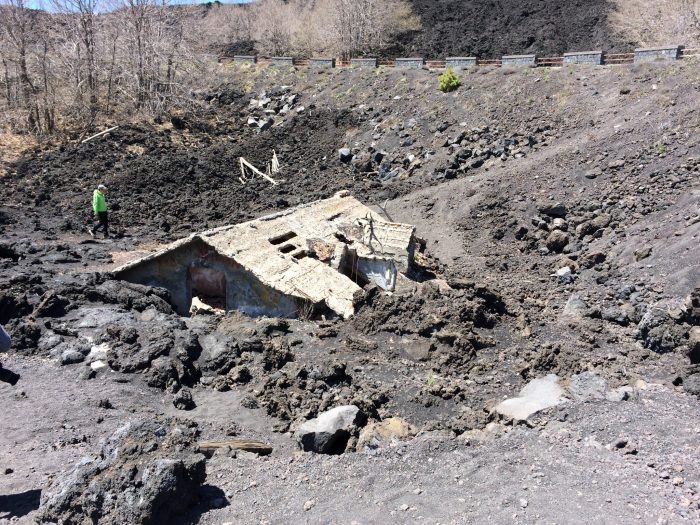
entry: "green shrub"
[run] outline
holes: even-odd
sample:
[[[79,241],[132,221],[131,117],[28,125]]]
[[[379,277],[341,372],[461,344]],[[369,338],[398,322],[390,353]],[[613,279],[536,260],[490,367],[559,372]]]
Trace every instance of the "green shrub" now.
[[[453,91],[461,85],[461,81],[455,72],[451,67],[448,67],[445,72],[440,75],[439,80],[439,89],[444,92],[448,92]]]

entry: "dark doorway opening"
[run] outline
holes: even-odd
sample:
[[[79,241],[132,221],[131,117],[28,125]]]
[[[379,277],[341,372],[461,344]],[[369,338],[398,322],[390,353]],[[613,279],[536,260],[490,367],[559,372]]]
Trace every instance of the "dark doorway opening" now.
[[[205,304],[217,309],[226,310],[226,292],[227,288],[225,275],[223,271],[205,267],[192,266],[189,270],[190,298],[197,298]]]

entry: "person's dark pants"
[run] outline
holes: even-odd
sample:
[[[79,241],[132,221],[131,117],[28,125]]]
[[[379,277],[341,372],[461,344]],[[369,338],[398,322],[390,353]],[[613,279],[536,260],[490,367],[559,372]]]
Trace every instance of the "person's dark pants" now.
[[[109,233],[108,228],[108,212],[97,212],[98,225],[92,228],[93,233],[97,233],[101,228],[104,233],[105,237],[107,237]]]

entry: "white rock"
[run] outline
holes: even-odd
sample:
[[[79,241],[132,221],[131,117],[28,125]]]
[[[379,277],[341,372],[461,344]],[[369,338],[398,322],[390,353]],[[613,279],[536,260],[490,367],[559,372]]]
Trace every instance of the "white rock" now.
[[[92,363],[96,361],[104,361],[107,357],[107,353],[110,349],[109,343],[103,343],[99,345],[92,346],[90,351],[86,359],[87,363]]]
[[[511,419],[523,421],[528,419],[532,415],[540,411],[557,405],[564,401],[563,394],[565,393],[559,384],[559,378],[554,374],[550,374],[542,378],[535,379],[528,383],[520,392],[519,396],[514,398],[508,399],[502,402],[495,408],[496,412]]]
[[[106,363],[100,360],[95,360],[97,361],[93,361],[90,365],[91,369],[96,371],[101,369],[107,367]]]
[[[355,405],[346,405],[337,407],[322,413],[318,417],[305,422],[300,426],[296,433],[297,438],[301,447],[304,451],[311,451],[319,453],[341,453],[345,448],[350,436],[358,431],[359,427],[365,423],[366,419]]]

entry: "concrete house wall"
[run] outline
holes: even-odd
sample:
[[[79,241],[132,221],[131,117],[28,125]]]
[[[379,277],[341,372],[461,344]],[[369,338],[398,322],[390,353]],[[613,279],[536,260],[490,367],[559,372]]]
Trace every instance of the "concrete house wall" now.
[[[204,267],[223,272],[226,280],[226,307],[227,311],[238,310],[252,316],[265,316],[295,317],[299,307],[297,298],[285,295],[262,283],[252,274],[231,258],[220,255],[206,243],[198,238],[159,256],[127,269],[120,273],[119,277],[135,283],[166,288],[171,293],[171,302],[180,315],[188,315],[192,299],[190,276],[190,267]]]

